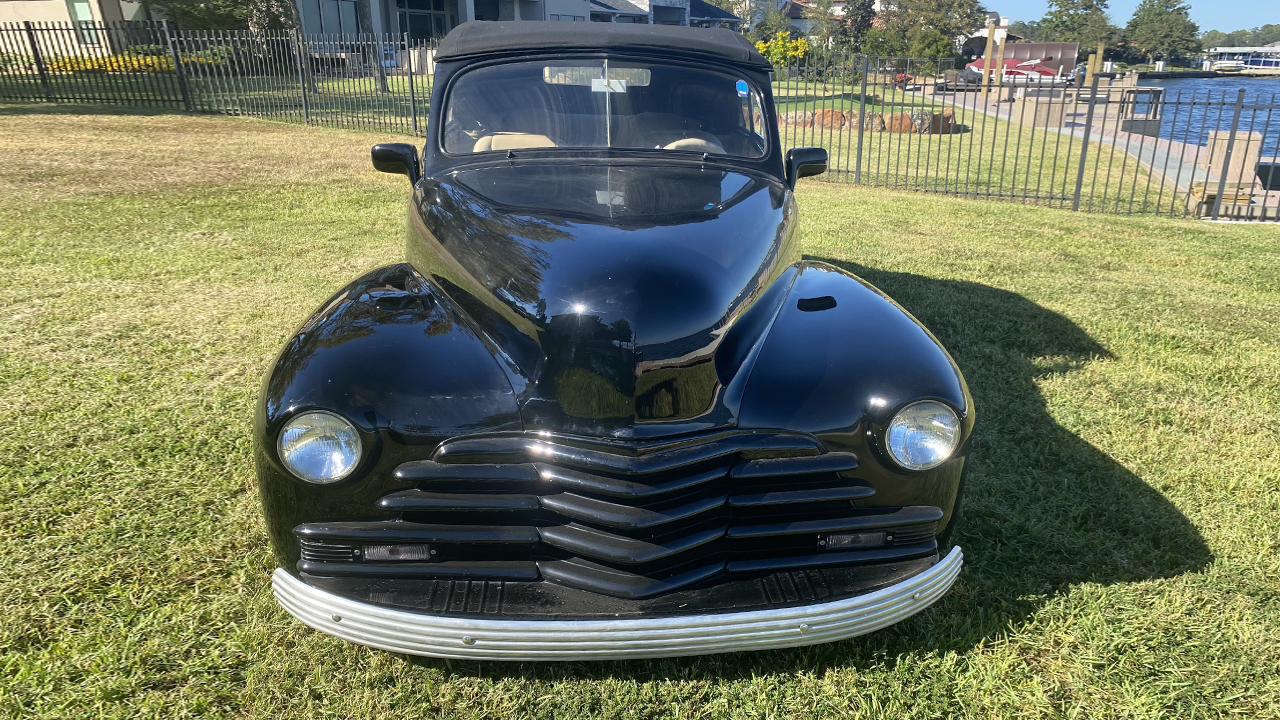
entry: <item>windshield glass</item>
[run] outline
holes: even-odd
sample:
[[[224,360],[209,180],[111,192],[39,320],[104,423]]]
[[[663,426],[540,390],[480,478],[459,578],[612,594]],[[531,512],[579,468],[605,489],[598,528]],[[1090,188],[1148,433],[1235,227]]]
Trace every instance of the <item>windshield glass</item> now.
[[[530,148],[625,148],[696,152],[752,158],[763,157],[767,146],[757,93],[745,78],[717,71],[662,64],[601,59],[511,63],[481,68],[463,74],[454,84],[445,108],[444,151],[459,154]]]

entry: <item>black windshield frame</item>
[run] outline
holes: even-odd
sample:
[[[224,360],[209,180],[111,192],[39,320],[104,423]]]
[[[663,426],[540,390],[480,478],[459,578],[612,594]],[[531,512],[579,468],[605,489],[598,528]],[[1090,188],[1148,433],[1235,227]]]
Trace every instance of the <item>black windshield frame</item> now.
[[[712,63],[705,60],[680,57],[659,57],[648,53],[591,52],[587,53],[551,53],[514,58],[507,56],[481,60],[441,63],[437,67],[430,109],[428,135],[423,154],[425,174],[434,175],[456,167],[480,163],[505,162],[526,158],[543,160],[558,159],[573,161],[624,159],[629,161],[646,160],[680,162],[702,162],[756,170],[784,180],[780,141],[770,83],[770,74],[752,66],[727,63]],[[740,76],[746,80],[761,106],[764,122],[765,154],[757,158],[715,154],[707,156],[700,152],[635,148],[529,148],[508,152],[490,152],[451,154],[444,150],[444,115],[450,95],[457,80],[471,70],[514,63],[595,60],[606,59],[631,62],[641,62],[714,71]]]

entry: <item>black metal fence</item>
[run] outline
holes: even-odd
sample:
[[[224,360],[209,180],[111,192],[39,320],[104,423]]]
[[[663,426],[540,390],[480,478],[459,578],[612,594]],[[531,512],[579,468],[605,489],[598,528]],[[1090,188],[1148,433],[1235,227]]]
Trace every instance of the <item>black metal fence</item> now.
[[[427,41],[412,41],[406,36],[369,34],[307,35],[291,31],[179,31],[163,22],[48,24],[44,23],[0,24],[0,99],[33,101],[104,103],[174,108],[187,111],[248,115],[312,124],[413,134],[425,131],[434,46]]]
[[[776,69],[773,89],[784,146],[818,145],[829,149],[833,180],[934,193],[989,198],[1101,213],[1280,221],[1280,98],[1237,90],[1226,92],[1168,92],[1167,88],[1142,84],[1137,75],[1095,77],[1085,85],[1054,78],[1017,77],[989,78],[954,72],[945,62],[854,55],[808,60]]]
[[[1241,90],[1227,93],[1170,93],[1128,77],[1099,76],[1083,87],[1057,79],[1012,75],[974,80],[971,74],[957,73],[950,59],[891,58],[835,53],[775,68],[773,88],[784,146],[822,145],[830,152],[829,180],[942,194],[988,198],[1091,212],[1280,221],[1280,101]],[[306,35],[288,30],[259,33],[180,31],[164,23],[74,24],[0,24],[0,100],[111,103],[264,117],[302,123],[420,135],[426,130],[434,47],[394,35]]]

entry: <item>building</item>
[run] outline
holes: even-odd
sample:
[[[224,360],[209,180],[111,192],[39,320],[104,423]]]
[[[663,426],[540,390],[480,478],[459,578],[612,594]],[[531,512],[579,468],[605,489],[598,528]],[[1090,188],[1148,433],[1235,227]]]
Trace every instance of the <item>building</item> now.
[[[1011,43],[1018,42],[1025,39],[1009,33],[1010,23],[1008,16],[1001,16],[996,13],[988,13],[987,22],[992,24],[991,34],[994,47],[1006,41]],[[958,39],[961,53],[968,56],[982,56],[985,51],[988,34],[988,28],[984,26],[972,34]]]
[[[13,22],[27,22],[86,23],[146,20],[146,14],[142,4],[125,0],[0,0],[0,23]]]
[[[543,20],[569,22],[615,22],[652,24],[738,27],[743,20],[701,0],[370,0],[373,28],[361,28],[355,0],[299,0],[304,31],[308,34],[366,32],[406,34],[416,40],[441,37],[458,24],[472,20],[491,21]]]
[[[1262,46],[1216,47],[1207,49],[1206,54],[1207,69],[1230,72],[1254,72],[1264,74],[1280,74],[1280,42]]]

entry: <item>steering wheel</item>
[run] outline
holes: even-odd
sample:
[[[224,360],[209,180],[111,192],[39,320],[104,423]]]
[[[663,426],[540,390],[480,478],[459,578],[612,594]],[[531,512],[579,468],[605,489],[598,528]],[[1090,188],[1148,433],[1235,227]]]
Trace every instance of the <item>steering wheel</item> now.
[[[725,154],[724,149],[716,137],[707,133],[695,130],[674,129],[658,130],[645,133],[637,137],[631,146],[642,148],[692,151]]]
[[[725,149],[713,138],[709,136],[705,137],[688,137],[674,141],[674,142],[664,145],[662,149],[669,150],[698,151],[717,154],[725,154]]]

